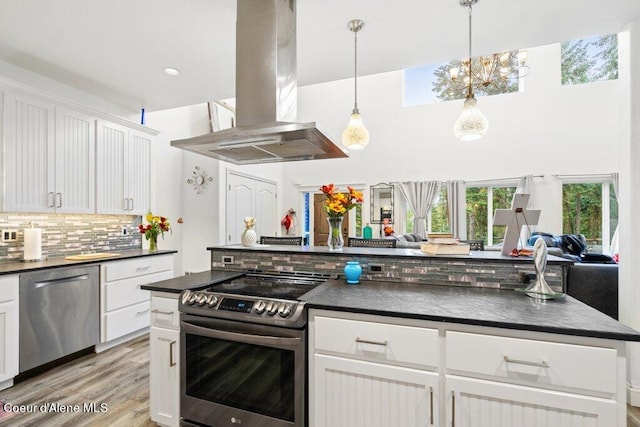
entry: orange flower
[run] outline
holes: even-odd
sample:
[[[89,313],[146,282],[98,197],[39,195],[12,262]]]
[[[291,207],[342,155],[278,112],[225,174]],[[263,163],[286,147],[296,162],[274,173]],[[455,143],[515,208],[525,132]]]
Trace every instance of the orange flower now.
[[[364,199],[362,193],[349,186],[347,188],[349,193],[342,193],[337,191],[338,189],[332,184],[331,184],[321,186],[320,191],[325,194],[326,198],[325,203],[325,210],[329,216],[334,217],[342,216],[347,213],[347,211],[362,203]]]

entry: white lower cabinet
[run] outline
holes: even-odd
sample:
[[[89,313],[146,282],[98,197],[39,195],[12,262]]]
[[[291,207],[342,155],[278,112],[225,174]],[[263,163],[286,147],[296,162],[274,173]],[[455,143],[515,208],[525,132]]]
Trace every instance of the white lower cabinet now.
[[[433,426],[438,425],[435,410],[437,406],[438,374],[414,369],[331,356],[317,355],[314,358],[314,376],[315,380],[314,409],[315,417],[311,424],[316,426],[339,427]]]
[[[178,298],[179,294],[171,294],[152,292],[151,305],[150,352],[150,418],[159,425],[168,426],[179,426],[180,374],[180,355]]]
[[[446,375],[446,425],[458,427],[532,426],[543,427],[577,426],[590,427],[605,427],[623,425],[618,419],[617,402],[607,399],[522,386],[483,380],[451,376]]]
[[[101,320],[100,324],[101,334],[101,343],[105,343],[150,326],[150,292],[140,289],[141,285],[173,278],[173,255],[167,254],[142,257],[101,264],[100,290],[101,302],[100,306]]]
[[[622,427],[626,425],[626,344],[619,341],[534,332],[320,310],[309,310],[309,393],[310,427],[358,426],[445,426],[449,427],[552,426]]]
[[[9,275],[0,277],[0,390],[9,387],[13,384],[12,380],[18,373],[18,352],[19,346],[18,335],[19,331],[18,322],[18,310],[19,280],[18,275]]]

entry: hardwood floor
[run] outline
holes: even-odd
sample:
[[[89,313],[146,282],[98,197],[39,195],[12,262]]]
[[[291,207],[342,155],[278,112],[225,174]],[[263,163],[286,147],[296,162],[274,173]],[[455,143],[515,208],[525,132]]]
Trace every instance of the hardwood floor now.
[[[98,354],[90,354],[31,378],[0,392],[0,402],[16,405],[35,405],[34,412],[13,413],[4,413],[0,404],[0,426],[131,426],[156,426],[149,418],[149,339],[148,334]],[[41,411],[42,404],[79,405],[79,412],[63,412]],[[95,412],[90,412],[82,405],[96,403]],[[107,410],[100,413],[102,403]]]
[[[149,336],[145,335],[101,353],[87,355],[20,383],[11,388],[0,392],[0,402],[16,405],[35,405],[35,412],[15,413],[3,413],[0,403],[0,426],[52,426],[130,427],[156,426],[149,418]],[[46,403],[64,405],[79,405],[79,412],[41,412],[39,406]],[[627,427],[640,427],[640,408],[628,406]],[[96,403],[96,413],[83,411],[83,405]],[[106,404],[106,411],[100,412],[100,404]]]

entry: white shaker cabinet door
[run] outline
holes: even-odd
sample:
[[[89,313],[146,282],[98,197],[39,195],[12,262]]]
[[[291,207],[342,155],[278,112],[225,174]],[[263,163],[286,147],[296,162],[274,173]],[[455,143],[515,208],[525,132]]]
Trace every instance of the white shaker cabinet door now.
[[[102,214],[123,214],[127,213],[129,204],[125,194],[124,169],[124,154],[125,144],[128,137],[128,128],[111,123],[98,120],[97,127],[97,213]]]
[[[613,400],[509,384],[505,384],[484,380],[464,378],[447,375],[445,399],[446,403],[446,425],[459,427],[532,426],[540,427],[565,426],[604,427],[625,426],[626,420],[618,420],[617,403]]]
[[[425,427],[438,426],[438,374],[409,368],[373,363],[366,361],[316,354],[314,358],[314,387],[310,394],[312,410],[310,423],[314,427],[384,427],[388,426]]]
[[[42,212],[53,211],[55,204],[54,197],[55,193],[54,184],[54,105],[25,95],[5,91],[4,104],[4,149],[5,191],[4,210],[15,212]]]
[[[180,422],[179,410],[180,390],[179,356],[180,350],[179,343],[180,331],[151,326],[150,331],[150,415],[152,420],[161,425],[168,426],[179,426]]]
[[[149,136],[130,130],[124,158],[125,163],[124,172],[124,179],[126,192],[126,196],[129,200],[128,213],[134,215],[144,215],[150,208],[150,155],[151,139]]]
[[[56,213],[95,213],[95,118],[61,108],[56,106],[55,170],[55,195],[54,200]]]
[[[19,366],[18,355],[19,348],[18,341],[19,328],[18,323],[18,293],[19,279],[18,275],[7,275],[0,278],[0,289],[2,289],[2,295],[0,295],[0,389],[2,389],[2,383],[10,380],[17,375]],[[7,386],[11,386],[10,382]]]

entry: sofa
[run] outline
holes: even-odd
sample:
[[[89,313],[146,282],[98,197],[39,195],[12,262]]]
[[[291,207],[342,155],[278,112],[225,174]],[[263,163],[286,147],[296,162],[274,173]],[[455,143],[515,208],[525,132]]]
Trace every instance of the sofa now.
[[[594,263],[575,263],[568,267],[566,293],[575,298],[609,316],[617,320],[618,318],[618,264]]]
[[[396,239],[396,248],[415,248],[419,249],[421,244],[424,240],[420,235],[415,233],[399,234],[394,234],[387,236],[383,238],[390,239]]]

